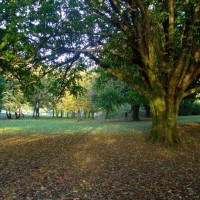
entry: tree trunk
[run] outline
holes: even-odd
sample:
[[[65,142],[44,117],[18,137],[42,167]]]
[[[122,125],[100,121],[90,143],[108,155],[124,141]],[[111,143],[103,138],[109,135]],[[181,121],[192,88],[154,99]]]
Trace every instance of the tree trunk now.
[[[84,119],[88,118],[87,117],[87,111],[84,111]]]
[[[56,118],[59,118],[59,111],[55,105],[55,114]]]
[[[36,101],[34,107],[33,114],[33,118],[36,118],[36,120],[39,116],[39,103],[40,102]]]
[[[146,117],[150,117],[151,115],[150,110],[150,106],[149,105],[145,105],[147,106],[143,106],[145,107],[145,112],[146,110],[145,115]]]
[[[149,138],[151,142],[159,142],[172,145],[175,144],[180,143],[180,138],[177,129],[177,123],[178,113],[180,101],[172,97],[165,98],[163,97],[158,97],[157,95],[157,97],[153,99],[150,101],[150,105],[152,116],[152,127]]]
[[[18,111],[15,111],[15,116],[17,120],[18,118],[19,120],[20,116],[17,112]]]
[[[40,117],[39,106],[37,109],[37,117],[39,118]]]
[[[53,118],[55,118],[55,108],[53,106],[53,114],[52,112],[53,116],[52,114]]]
[[[62,110],[61,109],[60,118],[63,118],[64,111]]]
[[[94,118],[94,113],[95,115],[94,111],[91,111],[92,117],[93,120]]]
[[[21,108],[19,109],[20,117],[24,118],[24,114]]]
[[[106,110],[105,119],[107,119],[109,118],[109,109]]]
[[[21,115],[21,108],[17,108],[19,109],[16,109],[15,114],[16,119],[20,119]]]
[[[128,113],[126,112],[125,111],[124,116],[125,120],[129,119],[128,118]]]
[[[132,114],[131,119],[134,121],[139,121],[139,111],[140,105],[132,104],[131,106]]]
[[[33,116],[31,117],[35,118],[36,108],[34,106],[33,112]]]
[[[77,121],[80,121],[81,119],[81,112],[82,111],[78,110],[77,117]]]
[[[74,111],[73,110],[71,117],[74,118],[76,117],[76,115]]]
[[[6,114],[8,119],[12,119],[12,117],[10,109],[7,111],[6,109]]]

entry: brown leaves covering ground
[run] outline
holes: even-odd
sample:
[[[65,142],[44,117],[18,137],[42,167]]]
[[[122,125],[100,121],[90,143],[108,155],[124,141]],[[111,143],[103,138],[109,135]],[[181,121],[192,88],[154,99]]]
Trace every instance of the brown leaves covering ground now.
[[[14,199],[21,200],[33,200],[37,199],[41,200],[68,199],[76,200],[83,199],[95,200],[102,199],[117,199],[121,200],[126,199],[134,200],[173,199],[187,199],[200,200],[200,125],[194,124],[192,125],[181,125],[180,129],[183,135],[184,140],[184,144],[178,147],[164,147],[158,144],[149,144],[145,139],[143,135],[135,134],[108,135],[103,134],[34,135],[24,136],[11,136],[1,137],[0,144],[0,199],[5,200]]]

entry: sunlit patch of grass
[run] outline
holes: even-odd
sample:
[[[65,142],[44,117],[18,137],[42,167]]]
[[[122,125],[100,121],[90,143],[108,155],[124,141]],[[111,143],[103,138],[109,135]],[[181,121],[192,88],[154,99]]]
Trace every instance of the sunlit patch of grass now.
[[[0,121],[0,126],[1,134],[37,134],[55,134],[84,133],[99,134],[97,133],[106,134],[125,134],[130,133],[130,134],[143,131],[144,130],[146,130],[150,128],[150,122],[138,122],[140,123],[132,122],[118,122],[92,121],[87,121],[77,122],[76,120],[56,119],[46,119],[30,120],[23,119],[25,120],[13,120],[9,121],[9,120]]]
[[[22,130],[22,128],[20,127],[0,127],[0,135],[5,134],[10,134],[8,133],[15,134],[18,132],[21,132]]]
[[[48,119],[36,119],[38,120],[33,119],[13,120],[0,120],[0,137],[7,135],[14,135],[16,134],[21,135],[44,134],[74,134],[78,133],[79,134],[83,133],[92,134],[121,134],[119,135],[128,134],[141,134],[148,133],[151,127],[151,120],[147,121],[131,122],[126,122],[98,120],[84,120],[77,123],[77,120],[70,120],[65,118],[61,119],[54,119],[50,118]],[[200,116],[183,116],[185,117],[179,117],[178,123],[182,124],[186,124],[192,122],[200,122]]]

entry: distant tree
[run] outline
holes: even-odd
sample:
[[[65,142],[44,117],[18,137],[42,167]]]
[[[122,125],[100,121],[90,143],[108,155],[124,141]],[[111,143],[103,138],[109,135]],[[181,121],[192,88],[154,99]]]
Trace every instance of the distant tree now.
[[[22,108],[25,102],[25,99],[23,94],[19,86],[15,80],[11,79],[8,79],[6,80],[5,89],[3,93],[3,109],[5,109],[6,110],[7,118],[10,119],[12,118],[11,112],[15,113],[16,120],[17,119],[19,119],[22,115],[23,117]]]
[[[101,107],[107,107],[107,110],[113,111],[113,109],[119,107],[120,105],[128,103],[131,107],[131,119],[135,121],[139,120],[139,109],[141,105],[146,105],[146,101],[136,92],[130,87],[126,84],[120,81],[115,77],[109,73],[100,68],[96,70],[98,75],[99,75],[95,80],[95,82],[93,86],[94,90],[93,100],[94,102],[95,103]]]
[[[78,118],[79,120],[80,118],[80,114],[83,113],[85,118],[90,114],[92,115],[92,119],[94,117],[94,113],[96,110],[96,108],[94,104],[92,103],[91,98],[91,84],[95,76],[95,74],[93,73],[89,74],[83,73],[81,73],[81,80],[79,80],[79,84],[81,88],[82,86],[82,90],[79,90],[79,93],[73,94],[75,93],[70,93],[70,91],[67,91],[65,95],[58,104],[57,107],[58,107],[68,113],[69,112],[74,113],[72,112],[77,112]]]
[[[114,111],[115,109],[121,105],[120,96],[118,88],[118,84],[112,77],[108,77],[107,74],[103,73],[101,73],[95,80],[93,84],[92,95],[92,102],[99,108],[104,111],[105,111],[105,119],[108,119],[109,117],[110,112]]]
[[[43,80],[36,82],[38,83],[33,84],[31,88],[31,92],[28,97],[29,101],[33,107],[33,118],[38,118],[40,115],[40,108],[44,106],[47,101],[48,103],[48,95],[49,85],[47,81],[43,79]]]
[[[125,85],[124,86],[126,89],[127,87],[127,90],[125,94],[125,95],[127,98],[125,99],[125,103],[128,103],[131,107],[131,120],[136,121],[140,120],[139,115],[140,107],[142,106],[146,106],[148,105],[144,98],[131,88],[129,86]]]

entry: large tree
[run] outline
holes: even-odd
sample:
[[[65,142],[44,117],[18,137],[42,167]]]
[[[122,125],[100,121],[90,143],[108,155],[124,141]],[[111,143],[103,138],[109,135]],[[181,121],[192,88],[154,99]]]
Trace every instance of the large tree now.
[[[54,63],[58,66],[72,62],[81,57],[81,52],[94,60],[102,67],[117,77],[125,82],[139,93],[148,101],[151,108],[153,122],[150,137],[150,141],[157,141],[171,144],[178,143],[180,140],[177,130],[177,119],[180,102],[183,98],[200,90],[200,87],[190,87],[192,83],[200,73],[200,0],[189,0],[185,1],[175,0],[75,0],[58,0],[40,1],[19,1],[18,5],[15,1],[3,1],[2,17],[5,18],[3,25],[7,31],[14,31],[18,33],[18,38],[23,41],[16,44],[21,47],[26,47],[24,53],[19,53],[24,57],[33,58],[29,55],[34,54],[36,60],[41,60],[47,63]],[[8,37],[4,36],[4,41],[8,43]],[[109,57],[112,62],[106,62]],[[138,82],[138,77],[143,81]],[[64,58],[63,62],[60,58]],[[13,18],[9,16],[16,16]]]
[[[90,8],[91,13],[98,16],[97,24],[101,27],[102,23],[107,25],[107,29],[110,28],[110,35],[108,40],[104,41],[106,44],[103,49],[103,52],[115,57],[115,60],[120,64],[113,67],[108,65],[103,61],[102,57],[98,57],[93,54],[94,59],[103,67],[114,75],[128,84],[142,95],[149,103],[151,109],[153,121],[150,137],[151,141],[157,141],[171,144],[178,143],[180,140],[177,130],[177,119],[180,101],[185,97],[200,90],[199,86],[191,89],[190,85],[200,73],[200,1],[196,0],[181,1],[175,0],[156,0],[152,1],[138,0],[130,0],[124,1],[118,0],[92,1],[85,1]],[[137,73],[139,73],[144,85],[138,85],[135,79]]]

